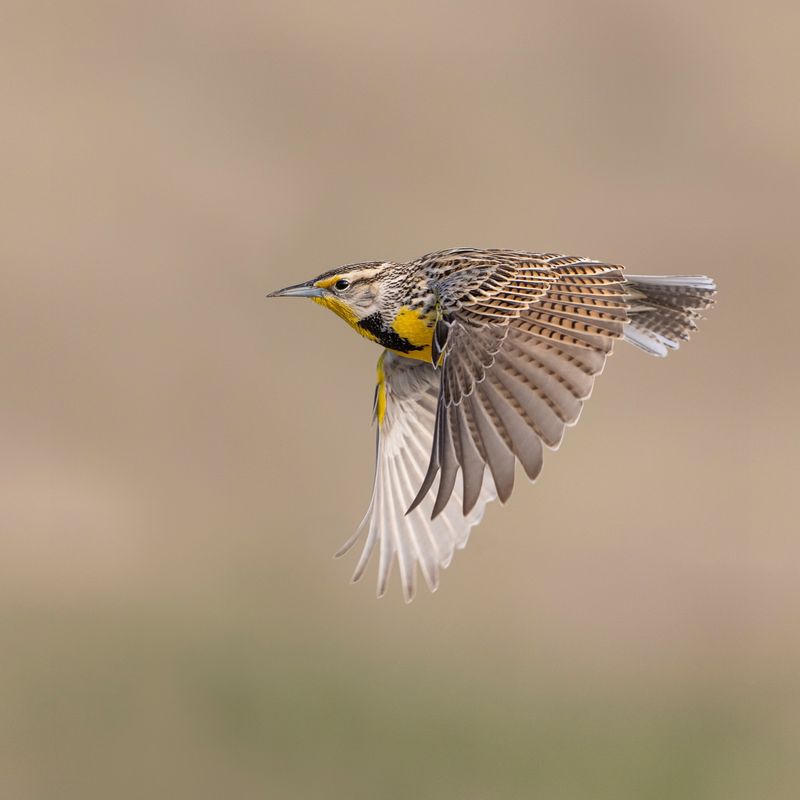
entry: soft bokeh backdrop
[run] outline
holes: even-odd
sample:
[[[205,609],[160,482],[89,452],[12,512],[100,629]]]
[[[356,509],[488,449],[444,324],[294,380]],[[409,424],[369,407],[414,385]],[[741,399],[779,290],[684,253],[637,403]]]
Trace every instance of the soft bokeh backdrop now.
[[[800,539],[796,518],[798,356],[796,335],[800,113],[798,101],[800,6],[793,2],[421,2],[36,2],[12,0],[3,6],[0,34],[0,376],[0,796],[13,800],[165,798],[670,798],[797,798],[800,793]],[[581,419],[534,488],[523,483],[507,508],[493,508],[434,594],[405,607],[397,590],[378,603],[372,579],[350,587],[351,564],[330,559],[367,505],[372,467],[371,399],[377,350],[311,303],[267,302],[264,293],[347,261],[411,258],[431,249],[466,245],[555,250],[618,261],[638,273],[708,272],[720,282],[719,303],[691,345],[663,362],[620,347]]]

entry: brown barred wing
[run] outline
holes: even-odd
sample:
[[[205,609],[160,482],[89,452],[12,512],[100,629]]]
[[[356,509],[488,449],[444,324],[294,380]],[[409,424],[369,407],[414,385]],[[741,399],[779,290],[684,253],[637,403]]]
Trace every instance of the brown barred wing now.
[[[553,278],[552,268],[541,254],[512,251],[462,249],[424,256],[423,262],[437,286],[440,310],[445,317],[467,325],[505,324],[524,313],[535,300],[547,292],[549,283]]]
[[[499,498],[504,503],[513,492],[515,461],[519,460],[532,481],[542,468],[543,446],[555,449],[560,445],[566,427],[577,422],[585,399],[590,396],[595,376],[601,372],[615,340],[621,337],[627,321],[627,301],[621,267],[573,257],[547,256],[541,258],[549,270],[545,291],[503,324],[497,319],[479,324],[457,312],[454,316],[444,355],[433,445],[429,468],[412,509],[428,495],[438,478],[437,498],[433,510],[434,517],[448,506],[460,471],[462,475],[462,511],[467,515],[478,501],[487,465]]]

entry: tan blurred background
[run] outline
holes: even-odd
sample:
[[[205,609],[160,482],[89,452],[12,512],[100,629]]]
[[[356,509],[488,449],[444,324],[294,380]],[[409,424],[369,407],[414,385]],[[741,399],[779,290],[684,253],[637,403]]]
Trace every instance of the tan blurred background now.
[[[4,3],[0,31],[0,376],[0,797],[15,800],[91,798],[637,798],[797,798],[800,793],[800,541],[795,520],[798,366],[795,338],[800,134],[798,4],[723,2],[349,2],[78,2]],[[412,258],[428,250],[467,245],[547,249],[618,261],[638,273],[708,272],[719,280],[720,300],[692,344],[664,362],[621,347],[582,418],[534,488],[522,483],[507,509],[493,508],[434,596],[374,598],[374,574],[355,588],[347,584],[353,564],[330,559],[365,510],[372,476],[373,432],[369,425],[376,349],[310,303],[268,303],[264,293],[347,261]]]

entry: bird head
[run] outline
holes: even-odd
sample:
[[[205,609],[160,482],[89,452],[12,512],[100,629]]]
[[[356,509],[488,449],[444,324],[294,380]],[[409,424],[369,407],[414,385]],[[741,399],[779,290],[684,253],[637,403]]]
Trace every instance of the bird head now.
[[[334,312],[356,329],[361,321],[379,313],[385,280],[387,273],[394,265],[384,262],[366,262],[343,266],[325,273],[309,281],[273,292],[267,297],[306,297]]]

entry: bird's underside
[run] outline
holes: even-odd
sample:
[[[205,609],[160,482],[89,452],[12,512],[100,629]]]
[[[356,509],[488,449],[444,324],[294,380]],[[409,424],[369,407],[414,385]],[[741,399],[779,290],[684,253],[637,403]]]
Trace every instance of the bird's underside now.
[[[622,267],[576,257],[508,251],[481,251],[465,249],[432,254],[408,265],[432,284],[436,299],[436,322],[432,327],[432,360],[428,363],[386,350],[380,360],[376,405],[378,432],[376,477],[371,502],[362,524],[338,555],[348,552],[363,534],[366,538],[353,578],[360,578],[378,544],[378,594],[384,594],[392,564],[396,559],[405,599],[413,599],[417,566],[431,591],[438,587],[439,572],[467,542],[471,528],[480,522],[488,502],[498,497],[504,503],[512,493],[517,460],[532,481],[541,471],[544,448],[557,449],[568,426],[575,424],[617,339],[623,339],[652,354],[662,356],[688,338],[702,312],[713,302],[715,283],[707,277],[624,276]]]

